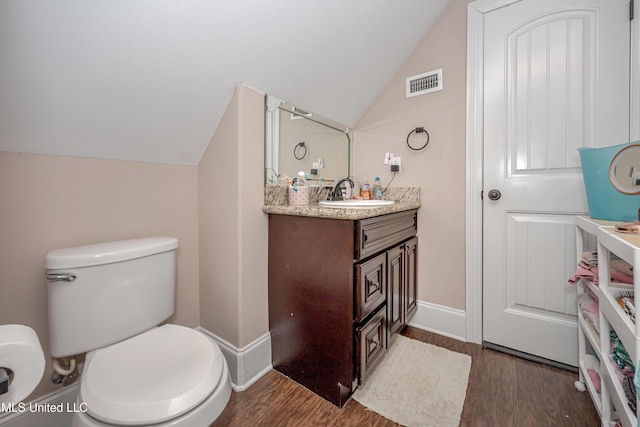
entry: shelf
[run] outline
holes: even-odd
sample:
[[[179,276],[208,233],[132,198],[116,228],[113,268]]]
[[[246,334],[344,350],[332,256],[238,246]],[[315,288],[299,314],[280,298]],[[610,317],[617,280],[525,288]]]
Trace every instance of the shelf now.
[[[618,416],[625,427],[637,427],[637,417],[629,407],[627,401],[622,385],[618,379],[613,367],[613,363],[609,357],[605,357],[602,361],[601,366],[601,378],[604,384],[610,392],[609,395],[614,405]]]
[[[602,227],[597,230],[596,235],[598,242],[605,246],[610,251],[633,266],[640,265],[640,235],[632,234],[619,233],[615,231],[614,227]]]
[[[600,374],[601,382],[602,384],[602,376],[599,371],[600,371],[600,363],[595,356],[588,355],[580,355],[579,368],[581,372],[584,379],[584,382],[598,413],[601,418],[602,414],[602,410],[601,397],[600,393],[596,391],[595,387],[588,373],[588,369],[595,369]]]
[[[598,355],[600,354],[599,349],[599,336],[596,332],[594,328],[589,320],[585,319],[581,311],[579,311],[578,316],[578,323],[583,332],[592,348],[597,351]]]
[[[640,268],[640,235],[621,234],[615,231],[616,222],[595,220],[580,215],[576,220],[577,231],[576,238],[576,251],[579,263],[584,252],[593,250],[594,242],[597,246],[599,286],[583,279],[578,282],[578,294],[588,289],[597,297],[599,302],[600,320],[599,327],[602,336],[598,337],[590,323],[578,309],[578,323],[580,331],[579,342],[580,377],[584,382],[600,415],[602,425],[614,426],[617,419],[626,427],[637,427],[637,417],[629,407],[623,387],[616,374],[611,356],[609,337],[610,328],[616,331],[631,360],[637,363],[640,352],[640,328],[616,301],[613,295],[619,290],[633,291],[637,293],[640,288],[640,274],[635,275],[634,284],[623,284],[611,282],[610,277],[611,256],[615,255],[635,267]],[[594,364],[600,366],[601,390],[600,396],[596,393],[587,371]],[[589,355],[587,349],[590,344],[594,356]]]
[[[596,285],[592,282],[585,279],[581,279],[584,283],[583,287],[584,286],[586,286],[595,296],[598,300],[601,298],[602,292],[599,286]]]
[[[636,326],[631,320],[629,316],[624,312],[609,293],[603,291],[603,296],[599,303],[601,313],[603,314],[610,325],[615,331],[623,344],[632,361],[637,361],[637,355],[638,356],[636,348],[637,344],[637,339],[635,333]]]

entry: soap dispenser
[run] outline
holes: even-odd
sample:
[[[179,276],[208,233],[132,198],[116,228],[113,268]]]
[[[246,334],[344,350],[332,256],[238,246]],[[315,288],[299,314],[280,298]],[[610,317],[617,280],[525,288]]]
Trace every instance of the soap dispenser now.
[[[361,192],[361,197],[365,200],[370,200],[371,198],[371,193],[367,176],[365,174],[365,176]]]

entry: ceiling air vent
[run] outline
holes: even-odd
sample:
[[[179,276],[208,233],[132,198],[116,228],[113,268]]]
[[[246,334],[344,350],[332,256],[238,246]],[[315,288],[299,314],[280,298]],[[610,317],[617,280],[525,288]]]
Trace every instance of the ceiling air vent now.
[[[438,69],[406,78],[406,98],[424,94],[436,91],[442,90],[443,88],[442,69]]]

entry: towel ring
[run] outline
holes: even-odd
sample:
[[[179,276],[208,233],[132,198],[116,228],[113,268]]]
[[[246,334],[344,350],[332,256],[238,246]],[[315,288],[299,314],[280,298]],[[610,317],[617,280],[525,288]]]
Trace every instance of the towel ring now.
[[[301,160],[305,158],[307,154],[307,147],[305,143],[306,142],[299,142],[294,148],[294,156],[297,160]],[[303,149],[302,154],[299,154],[298,150],[299,148]]]
[[[407,144],[409,148],[415,151],[419,151],[425,148],[428,144],[430,140],[430,136],[428,132],[423,128],[425,127],[418,127],[414,129],[407,135]],[[409,141],[410,137],[414,132],[417,133],[425,133],[426,135],[426,142],[422,146],[418,148],[411,146],[411,145]]]

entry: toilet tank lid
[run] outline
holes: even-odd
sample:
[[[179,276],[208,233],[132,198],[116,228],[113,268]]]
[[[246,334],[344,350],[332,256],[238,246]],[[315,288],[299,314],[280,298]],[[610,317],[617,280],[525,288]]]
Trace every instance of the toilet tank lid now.
[[[46,255],[45,260],[45,269],[58,269],[84,267],[106,264],[134,259],[156,254],[176,249],[178,246],[178,239],[173,237],[159,236],[110,242],[58,249],[53,250]]]

